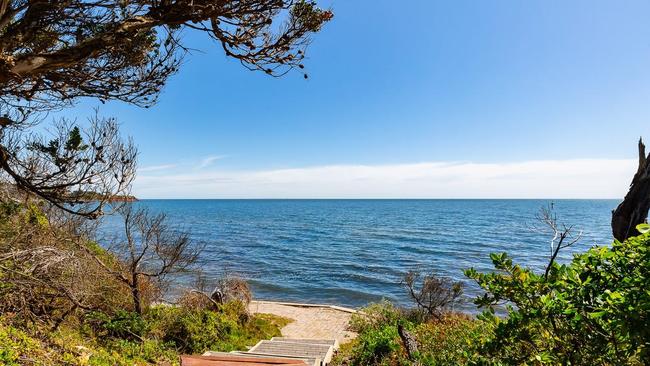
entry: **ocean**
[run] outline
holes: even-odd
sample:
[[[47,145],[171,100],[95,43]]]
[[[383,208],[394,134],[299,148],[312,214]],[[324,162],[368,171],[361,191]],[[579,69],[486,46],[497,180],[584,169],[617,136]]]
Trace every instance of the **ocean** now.
[[[610,216],[619,201],[613,200],[141,200],[135,204],[155,212],[165,212],[172,227],[189,233],[194,242],[206,246],[198,261],[207,279],[217,278],[225,273],[235,274],[248,279],[256,299],[320,303],[357,307],[386,299],[402,305],[409,303],[406,292],[400,283],[405,272],[411,270],[428,271],[466,283],[463,310],[475,312],[471,299],[481,293],[476,285],[464,277],[463,270],[472,267],[480,271],[492,270],[489,254],[495,252],[509,252],[517,262],[540,271],[548,261],[550,236],[530,229],[540,208],[552,202],[560,221],[583,231],[582,241],[560,254],[559,262],[568,262],[575,252],[582,252],[595,245],[605,245],[611,242]],[[110,216],[104,219],[99,232],[105,238],[120,234],[119,220]],[[191,281],[188,277],[178,278],[175,288],[187,287]]]

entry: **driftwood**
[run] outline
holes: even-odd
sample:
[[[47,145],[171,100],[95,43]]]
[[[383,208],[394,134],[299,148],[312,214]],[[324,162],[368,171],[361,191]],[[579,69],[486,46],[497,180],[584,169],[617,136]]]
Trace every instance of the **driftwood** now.
[[[636,225],[646,222],[650,205],[650,155],[646,155],[645,150],[645,146],[640,138],[638,146],[639,162],[637,171],[633,178],[629,190],[624,199],[612,213],[612,220],[611,224],[614,237],[621,242],[632,236],[641,234],[636,230]]]

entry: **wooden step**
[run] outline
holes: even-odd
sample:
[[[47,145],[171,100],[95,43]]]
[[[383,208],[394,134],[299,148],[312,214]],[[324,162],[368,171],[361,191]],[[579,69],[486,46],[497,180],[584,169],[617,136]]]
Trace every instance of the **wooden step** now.
[[[309,366],[321,366],[322,364],[321,359],[317,358],[298,357],[286,356],[282,356],[282,358],[290,359],[294,359],[304,361],[305,364]],[[251,353],[250,351],[231,351],[230,354],[236,354],[245,356],[258,357],[264,358],[267,357],[273,357],[273,356],[266,354]]]
[[[267,340],[263,340],[247,352],[265,355],[271,355],[279,357],[287,356],[311,358],[317,358],[321,360],[323,364],[328,364],[331,360],[333,354],[334,348],[333,346],[327,344],[309,343],[300,343],[287,341]]]
[[[277,337],[273,337],[270,341],[278,341],[296,343],[320,344],[328,345],[338,349],[338,344],[337,340],[333,339],[315,339],[297,338]]]
[[[241,355],[218,353],[216,352],[210,355],[181,355],[181,366],[306,366],[307,363],[299,359],[271,357],[256,357],[251,355],[245,356]]]

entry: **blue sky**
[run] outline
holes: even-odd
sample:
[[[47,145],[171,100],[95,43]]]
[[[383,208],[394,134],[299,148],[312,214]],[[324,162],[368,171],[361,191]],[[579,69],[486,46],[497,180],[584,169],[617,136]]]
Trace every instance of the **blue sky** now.
[[[140,173],[133,192],[144,198],[302,197],[622,197],[634,168],[636,138],[642,135],[650,139],[650,1],[463,1],[429,1],[339,0],[321,2],[335,12],[335,19],[314,37],[306,64],[310,79],[306,81],[297,72],[278,79],[245,70],[204,35],[186,32],[186,44],[201,51],[188,56],[180,73],[172,78],[156,107],[144,110],[115,101],[101,107],[100,113],[119,118],[125,134],[132,135],[140,150]],[[86,102],[65,113],[83,118],[95,104]]]

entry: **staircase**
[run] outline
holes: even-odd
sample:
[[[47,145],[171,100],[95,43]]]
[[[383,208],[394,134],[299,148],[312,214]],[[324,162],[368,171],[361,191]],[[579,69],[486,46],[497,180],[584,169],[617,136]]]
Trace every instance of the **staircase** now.
[[[290,337],[275,337],[269,340],[262,340],[253,347],[246,351],[220,352],[206,352],[202,355],[181,355],[181,366],[328,366],[334,353],[339,347],[339,341],[344,342],[356,335],[346,329],[351,317],[357,311],[329,305],[282,303],[266,301],[253,301],[249,306],[251,313],[266,313],[285,317],[294,321],[282,329],[282,333]]]
[[[246,365],[277,365],[281,364],[285,365],[310,366],[326,366],[331,360],[335,350],[338,349],[338,341],[331,339],[306,339],[279,337],[274,337],[270,340],[262,340],[249,350],[245,352],[235,351],[229,353],[219,352],[207,352],[200,356],[205,363],[196,363],[196,365],[233,365],[237,364]]]

